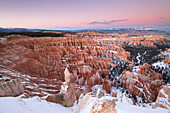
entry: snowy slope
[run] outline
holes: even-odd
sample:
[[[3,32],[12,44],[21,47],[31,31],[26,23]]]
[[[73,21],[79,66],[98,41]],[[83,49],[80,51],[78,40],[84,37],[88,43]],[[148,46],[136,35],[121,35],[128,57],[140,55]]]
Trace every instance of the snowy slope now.
[[[170,110],[164,109],[159,107],[155,109],[152,109],[152,106],[148,104],[145,104],[145,107],[139,106],[137,106],[133,105],[133,103],[131,99],[125,96],[125,93],[121,94],[123,93],[118,89],[113,89],[117,92],[117,96],[118,102],[117,100],[116,105],[115,107],[117,111],[117,113],[170,113]],[[108,100],[117,99],[114,97],[112,97],[107,94],[105,94],[107,95],[100,98],[97,98],[93,96],[86,94],[83,98],[85,99],[80,99],[80,103],[79,104],[74,106],[73,113],[90,113],[90,111],[92,108],[95,102],[99,102],[100,103],[104,100]],[[95,88],[99,89],[102,87],[99,85],[95,85],[92,89],[94,90]],[[78,107],[80,107],[81,106],[80,110]],[[98,109],[100,108],[95,108]]]
[[[123,103],[119,101],[117,101],[116,104],[117,104],[116,107],[117,113],[165,113],[169,113],[170,111],[168,112],[168,110],[161,108],[152,109],[151,107],[144,107],[136,106],[124,103]]]
[[[48,102],[45,100],[40,99],[39,97],[35,97],[27,99],[20,98],[20,96],[18,97],[0,97],[0,113],[71,113],[75,110],[77,106],[76,104],[72,107],[63,107],[62,105]],[[131,105],[125,97],[123,98],[122,99],[122,103],[118,98],[118,101],[116,103],[116,107],[117,113],[155,113],[169,113],[170,111],[166,110],[167,109],[160,108],[152,109],[151,106],[143,107]],[[98,99],[94,97],[90,97],[90,99],[84,103],[82,103],[86,105],[84,106],[80,106],[83,107],[78,113],[90,113],[90,111],[95,101],[98,100],[109,99],[109,100],[113,98],[114,97],[106,96],[99,99]]]
[[[117,101],[116,103],[116,107],[115,107],[117,111],[117,113],[169,113],[170,111],[166,109],[160,108],[152,109],[152,107],[150,106],[143,107],[139,106],[136,106],[129,103],[128,100],[124,100],[121,102],[122,101]],[[90,109],[91,110],[93,105],[95,102],[96,101],[100,100],[101,102],[104,98],[105,99],[111,100],[113,97],[106,96],[104,97],[100,98],[102,99],[97,99],[93,97],[90,98],[92,99],[88,99],[85,103],[84,101],[81,110],[78,110],[78,112],[77,111],[72,113],[76,113],[90,113]],[[100,109],[98,108],[97,108],[95,109]]]
[[[72,111],[72,107],[63,107],[62,105],[53,103],[50,103],[45,100],[41,100],[39,97],[35,97],[27,99],[22,99],[19,97],[0,97],[0,113],[71,113]]]

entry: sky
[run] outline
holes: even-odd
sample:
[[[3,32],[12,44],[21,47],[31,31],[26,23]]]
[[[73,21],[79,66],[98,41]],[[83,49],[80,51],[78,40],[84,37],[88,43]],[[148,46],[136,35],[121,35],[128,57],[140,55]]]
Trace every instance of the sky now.
[[[0,27],[4,27],[7,28],[11,27],[16,28],[52,28],[56,29],[63,28],[67,29],[72,28],[94,28],[99,27],[104,28],[115,27],[154,27],[152,26],[159,27],[163,27],[170,28],[170,0],[0,0]]]

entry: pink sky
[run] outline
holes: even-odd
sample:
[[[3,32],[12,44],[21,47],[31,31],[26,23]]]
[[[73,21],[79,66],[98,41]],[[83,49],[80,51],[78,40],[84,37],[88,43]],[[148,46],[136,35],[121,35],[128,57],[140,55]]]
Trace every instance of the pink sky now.
[[[130,26],[153,25],[166,25],[170,24],[170,0],[4,0],[0,2],[0,27],[16,27],[39,28],[47,28],[68,27],[117,27]]]

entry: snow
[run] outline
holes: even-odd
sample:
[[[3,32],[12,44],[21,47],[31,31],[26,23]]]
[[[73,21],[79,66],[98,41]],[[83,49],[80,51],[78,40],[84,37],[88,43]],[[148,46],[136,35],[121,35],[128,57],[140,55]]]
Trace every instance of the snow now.
[[[119,101],[116,102],[116,107],[115,107],[117,111],[117,113],[137,113],[135,112],[140,113],[168,113],[168,110],[161,108],[152,109],[151,107],[144,107],[136,106],[124,103],[123,103]]]
[[[2,78],[0,78],[1,79],[5,79],[3,80],[10,79],[10,77],[2,76]],[[0,74],[0,75],[4,75],[2,74]]]
[[[99,97],[99,95],[101,91],[101,89],[97,89],[97,92],[96,97]]]
[[[132,71],[135,75],[137,71],[138,72],[140,70],[139,66],[134,66],[132,70]]]
[[[115,97],[107,96],[102,97],[99,99],[92,96],[88,94],[87,94],[82,98],[81,98],[79,103],[74,105],[73,107],[65,107],[59,104],[47,102],[47,101],[40,98],[36,96],[32,98],[28,98],[28,99],[21,98],[22,95],[17,97],[0,97],[0,113],[73,113],[90,113],[91,109],[95,102],[99,102],[99,103],[107,99],[107,100],[111,100],[116,98]],[[154,109],[153,110],[151,106],[148,106],[144,107],[132,105],[132,101],[128,98],[126,96],[124,92],[122,96],[122,94],[121,92],[117,90],[118,96],[118,102],[117,100],[115,109],[117,110],[117,113],[137,113],[135,112],[142,113],[168,113],[169,110],[158,107],[159,108]],[[100,110],[101,107],[100,104],[94,109]],[[80,110],[78,112],[74,112],[78,109]],[[81,108],[81,109],[78,108],[78,104]],[[81,102],[82,100],[82,104]]]
[[[102,85],[94,85],[92,88],[93,91],[95,91],[99,89],[102,89]]]
[[[114,51],[110,50],[110,52],[118,54],[117,53],[117,51]]]
[[[127,98],[125,95],[125,93],[123,93],[122,101],[121,102],[125,104],[129,104],[132,105],[133,103],[133,101],[132,100]]]
[[[168,67],[168,64],[164,64],[164,62],[163,61],[159,62],[159,61],[151,65],[154,66],[156,66],[154,67],[159,66],[160,68],[164,67],[164,69],[167,65]]]
[[[63,107],[62,105],[48,102],[46,100],[42,100],[38,97],[28,98],[30,99],[22,99],[19,97],[0,97],[0,113],[71,113],[72,111],[72,107]]]
[[[139,113],[168,113],[168,110],[167,109],[159,108],[161,107],[154,109],[152,109],[152,107],[148,105],[149,106],[144,107],[132,105],[133,103],[130,99],[125,96],[125,92],[120,100],[119,98],[117,102],[116,101],[116,105],[115,109],[117,110],[117,113],[134,113],[138,112]],[[115,99],[115,97],[107,96],[101,97],[100,99],[93,97],[89,95],[85,95],[85,98],[87,99],[83,99],[83,102],[81,103],[82,100],[80,100],[79,106],[83,107],[82,108],[78,110],[78,112],[74,112],[74,109],[73,112],[75,113],[90,113],[91,109],[95,102],[99,102],[99,103],[103,101],[104,100],[110,100]],[[93,109],[97,109],[97,111],[101,109],[100,103],[97,107]],[[76,109],[78,109],[77,107],[75,110],[76,111]]]
[[[55,91],[57,92],[58,90],[51,89],[39,88],[40,89],[43,91]],[[63,92],[65,92],[64,90]],[[43,92],[43,93],[44,93],[45,92]]]
[[[26,88],[33,89],[35,88],[32,86],[26,86]]]
[[[138,53],[138,56],[135,58],[139,61],[136,63],[140,64],[140,59],[138,59],[142,56]]]
[[[162,95],[162,97],[157,98],[157,102],[158,102],[163,105],[170,109],[170,105],[169,107],[170,103],[168,97],[168,96],[164,91],[162,88],[160,91]],[[169,85],[168,87],[170,87]],[[166,103],[166,104],[165,105],[165,103]]]
[[[2,73],[6,73],[12,76],[19,77],[21,76],[19,76],[20,74],[19,73],[15,74],[17,73],[11,72],[14,70],[8,69],[4,69],[3,70],[4,66],[0,65],[0,72]],[[1,69],[1,67],[2,67],[2,68]]]
[[[60,92],[66,93],[67,91],[68,86],[66,82],[65,81],[61,87],[61,91]]]
[[[84,97],[80,98],[78,105],[73,108],[73,113],[90,113],[91,109],[95,102],[96,102],[97,98],[93,97],[90,95],[86,94]]]

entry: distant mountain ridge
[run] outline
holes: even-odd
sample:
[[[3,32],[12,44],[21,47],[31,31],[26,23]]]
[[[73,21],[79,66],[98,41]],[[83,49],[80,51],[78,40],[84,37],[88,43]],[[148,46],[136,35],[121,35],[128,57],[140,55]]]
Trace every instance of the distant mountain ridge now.
[[[30,31],[28,32],[33,31],[41,31],[43,29],[35,29],[21,28],[1,28],[0,26],[0,32],[26,32]]]
[[[1,28],[0,26],[0,32],[36,32],[51,31],[61,31],[66,32],[64,31],[71,32],[75,32],[90,31],[95,31],[101,33],[115,33],[124,34],[126,33],[130,35],[161,35],[169,39],[170,39],[170,31],[156,30],[149,28],[111,28],[105,29],[107,28],[96,29],[98,28],[91,29],[85,28],[85,29],[67,30],[59,30],[55,29],[57,30],[40,29],[36,29],[22,28]]]

